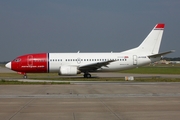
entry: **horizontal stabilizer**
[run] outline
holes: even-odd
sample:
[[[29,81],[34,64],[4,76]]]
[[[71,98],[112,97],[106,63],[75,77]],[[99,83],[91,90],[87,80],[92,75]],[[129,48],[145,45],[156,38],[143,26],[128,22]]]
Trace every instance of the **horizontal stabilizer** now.
[[[175,50],[172,50],[170,51],[157,54],[147,56],[150,58],[153,58],[160,57],[167,54],[175,52]]]

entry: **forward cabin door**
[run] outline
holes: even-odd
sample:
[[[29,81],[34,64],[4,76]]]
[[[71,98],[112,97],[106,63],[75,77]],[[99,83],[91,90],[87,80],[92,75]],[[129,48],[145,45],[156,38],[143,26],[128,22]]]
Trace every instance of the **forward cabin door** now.
[[[27,65],[29,66],[33,66],[33,57],[34,56],[30,55],[28,56],[27,57]]]
[[[133,55],[133,65],[137,65],[137,55]]]

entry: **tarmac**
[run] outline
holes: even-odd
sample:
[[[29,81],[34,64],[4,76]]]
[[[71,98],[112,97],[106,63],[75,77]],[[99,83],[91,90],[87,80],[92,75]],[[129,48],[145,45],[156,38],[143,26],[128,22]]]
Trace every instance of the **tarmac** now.
[[[54,120],[161,120],[159,119],[168,120],[179,120],[180,116],[180,83],[178,82],[137,82],[99,82],[89,81],[87,82],[79,82],[68,85],[0,85],[0,120]]]

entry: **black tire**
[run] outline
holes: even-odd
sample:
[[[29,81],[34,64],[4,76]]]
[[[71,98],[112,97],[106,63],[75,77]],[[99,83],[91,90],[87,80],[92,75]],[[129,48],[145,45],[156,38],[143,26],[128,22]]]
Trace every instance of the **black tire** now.
[[[91,78],[91,74],[87,74],[87,76],[86,74],[87,78]]]
[[[84,78],[91,78],[91,74],[87,73],[85,73],[84,76]]]
[[[23,78],[26,79],[27,79],[27,75],[24,75]]]

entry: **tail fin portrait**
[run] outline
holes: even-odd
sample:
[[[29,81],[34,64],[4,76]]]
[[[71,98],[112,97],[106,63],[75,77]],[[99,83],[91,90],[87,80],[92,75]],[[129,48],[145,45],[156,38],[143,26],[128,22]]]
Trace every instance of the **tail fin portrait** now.
[[[159,52],[159,50],[162,38],[163,32],[165,25],[166,24],[161,23],[160,24],[156,24],[156,25],[145,39],[139,46],[138,48],[137,48],[139,52],[141,51],[142,53],[142,51],[147,54],[149,55],[158,54]]]

